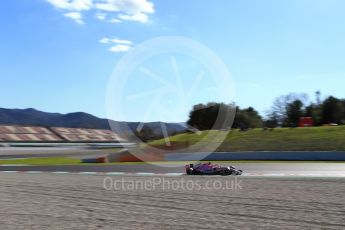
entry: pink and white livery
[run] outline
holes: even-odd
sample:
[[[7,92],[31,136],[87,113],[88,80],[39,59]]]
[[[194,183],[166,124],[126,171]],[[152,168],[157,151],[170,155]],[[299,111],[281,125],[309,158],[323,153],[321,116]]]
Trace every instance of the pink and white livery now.
[[[242,170],[239,170],[232,166],[226,166],[228,167],[221,166],[217,164],[214,164],[210,162],[206,163],[200,163],[193,165],[195,164],[189,164],[185,166],[187,176],[188,175],[224,175],[222,176],[231,175],[240,175],[242,174]]]

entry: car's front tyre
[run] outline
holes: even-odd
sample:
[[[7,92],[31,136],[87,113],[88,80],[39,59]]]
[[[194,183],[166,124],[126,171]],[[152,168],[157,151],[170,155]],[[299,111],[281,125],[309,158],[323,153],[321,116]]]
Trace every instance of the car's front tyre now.
[[[221,175],[226,176],[231,175],[231,170],[227,169],[223,170],[223,171]]]

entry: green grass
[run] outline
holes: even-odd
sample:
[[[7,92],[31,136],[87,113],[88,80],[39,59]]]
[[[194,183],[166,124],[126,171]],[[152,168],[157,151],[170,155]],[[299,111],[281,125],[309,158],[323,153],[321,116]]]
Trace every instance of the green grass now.
[[[38,165],[62,165],[75,164],[79,164],[81,160],[77,159],[70,158],[64,157],[48,157],[46,158],[34,158],[16,159],[0,160],[0,165],[3,164],[19,164]]]
[[[212,147],[219,144],[221,145],[216,150],[220,152],[225,151],[345,151],[345,126],[337,126],[333,127],[321,127],[299,128],[278,128],[271,131],[262,131],[262,129],[255,129],[244,132],[233,130],[229,133],[222,131],[204,131],[199,135],[194,133],[182,134],[170,137],[170,139],[173,145],[178,145],[182,143],[192,146],[189,150],[191,151],[195,150],[193,144],[200,143],[204,143],[206,149],[197,149],[197,151],[208,151],[207,147]],[[18,159],[0,160],[0,164],[17,164],[40,165],[72,165],[81,164],[85,165],[85,163],[81,163],[79,159],[63,157],[53,157],[49,158],[36,158]],[[165,140],[161,139],[148,143],[151,145],[157,147],[165,145]],[[230,161],[227,163],[249,163],[270,162],[274,163],[278,161]],[[146,164],[144,163],[107,163],[99,165],[116,164]],[[157,163],[175,163],[173,162],[154,162]],[[226,138],[223,141],[222,135]]]
[[[198,135],[194,133],[181,134],[174,136],[170,139],[173,144],[185,142],[191,145],[199,142],[206,143],[211,146],[214,144],[221,143],[217,150],[218,151],[298,151],[345,151],[345,126],[336,126],[334,127],[319,127],[297,128],[278,128],[271,131],[264,131],[261,129],[253,129],[245,132],[241,132],[238,130],[232,130],[228,135],[223,131],[205,131]],[[166,145],[164,139],[149,142],[150,145],[158,147]],[[220,135],[226,135],[225,140],[222,142]],[[192,146],[190,150],[194,150]]]

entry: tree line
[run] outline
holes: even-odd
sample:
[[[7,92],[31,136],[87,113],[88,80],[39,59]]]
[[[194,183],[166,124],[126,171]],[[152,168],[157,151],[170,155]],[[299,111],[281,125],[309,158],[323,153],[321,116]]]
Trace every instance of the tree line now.
[[[233,120],[232,128],[239,128],[243,130],[250,128],[258,128],[265,127],[269,128],[280,127],[299,127],[299,122],[301,117],[310,117],[313,119],[314,125],[319,126],[325,124],[345,124],[345,99],[340,99],[333,96],[329,96],[325,100],[321,101],[320,96],[320,92],[316,92],[316,102],[308,102],[308,96],[305,94],[297,94],[293,93],[281,96],[276,98],[270,110],[266,112],[266,116],[262,117],[253,107],[244,108],[242,109],[234,104],[214,103],[201,104],[195,105],[190,113],[187,123],[189,127],[200,130],[221,129],[225,129],[229,128],[229,118],[224,124],[224,117],[220,119],[221,115],[225,113]]]
[[[333,96],[330,96],[323,100],[320,99],[320,92],[316,92],[316,100],[309,103],[307,94],[299,94],[293,93],[277,97],[274,101],[270,110],[266,112],[265,116],[261,116],[258,111],[251,107],[245,108],[241,108],[233,103],[229,104],[212,102],[204,104],[200,104],[194,105],[190,113],[187,123],[189,130],[215,130],[235,128],[245,130],[252,128],[298,127],[299,123],[301,117],[312,117],[315,126],[332,123],[341,125],[345,125],[345,99],[340,99]],[[164,138],[164,136],[161,130],[154,130],[145,125],[140,131],[133,130],[135,135],[143,141],[147,141]],[[170,136],[179,133],[169,131]]]

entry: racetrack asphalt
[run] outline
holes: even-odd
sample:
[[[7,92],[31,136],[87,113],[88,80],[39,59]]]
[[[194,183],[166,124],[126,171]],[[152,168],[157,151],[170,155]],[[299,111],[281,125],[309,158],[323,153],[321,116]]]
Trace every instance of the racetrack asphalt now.
[[[57,165],[45,166],[41,165],[37,166],[19,165],[0,165],[0,171],[31,171],[54,172],[114,172],[137,173],[184,173],[184,166],[185,162],[181,163],[172,163],[167,162],[153,165],[140,163],[122,164],[101,164],[69,165]],[[246,173],[265,174],[273,174],[277,173],[288,174],[315,174],[329,176],[345,176],[345,163],[301,163],[295,163],[291,162],[285,163],[269,162],[271,163],[232,163],[236,168],[241,169]],[[63,157],[86,157],[106,155],[107,153],[116,152],[116,150],[110,149],[97,149],[62,147],[35,147],[27,148],[0,147],[0,159],[17,158],[50,157],[54,157],[58,156]],[[222,165],[226,166],[230,163],[222,163]]]
[[[1,185],[0,190],[0,221],[1,229],[53,229],[94,230],[104,229],[108,230],[117,229],[121,230],[144,229],[170,229],[183,230],[198,229],[202,230],[217,229],[337,229],[345,229],[344,217],[345,213],[344,179],[276,178],[216,177],[135,177],[131,176],[123,177],[92,176],[86,175],[22,174],[0,174]],[[232,187],[231,184],[236,184],[236,178],[239,186]]]
[[[131,164],[98,164],[92,165],[88,164],[84,165],[65,165],[39,166],[17,165],[19,166],[11,165],[0,165],[0,171],[31,171],[54,172],[112,172],[141,173],[184,173],[184,163],[162,163],[159,165],[155,165],[140,163],[133,163]],[[291,163],[293,162],[285,163],[235,163],[233,164],[236,168],[241,169],[246,173],[265,174],[273,174],[277,173],[292,174],[316,174],[328,176],[345,176],[345,163]],[[226,166],[230,164],[223,162],[220,164]]]
[[[277,162],[263,163],[220,163],[225,166],[231,164],[243,170],[245,174],[277,174],[298,175],[316,174],[323,175],[324,178],[287,177],[267,178],[259,176],[259,178],[243,177],[214,177],[196,176],[174,177],[158,175],[160,173],[184,173],[184,163],[172,162],[155,165],[141,163],[119,164],[53,165],[52,166],[0,165],[0,208],[0,225],[2,229],[143,229],[248,229],[344,229],[345,201],[343,193],[345,186],[345,163],[283,163]],[[133,175],[101,176],[92,176],[81,172],[158,173],[147,177]],[[242,186],[238,189],[228,189],[228,185],[237,179]],[[106,178],[117,185],[110,189],[104,187]],[[17,173],[5,173],[11,171],[44,172],[31,174]],[[73,174],[54,174],[48,172],[70,172]],[[331,178],[339,175],[344,178]],[[161,183],[155,184],[159,179]]]

